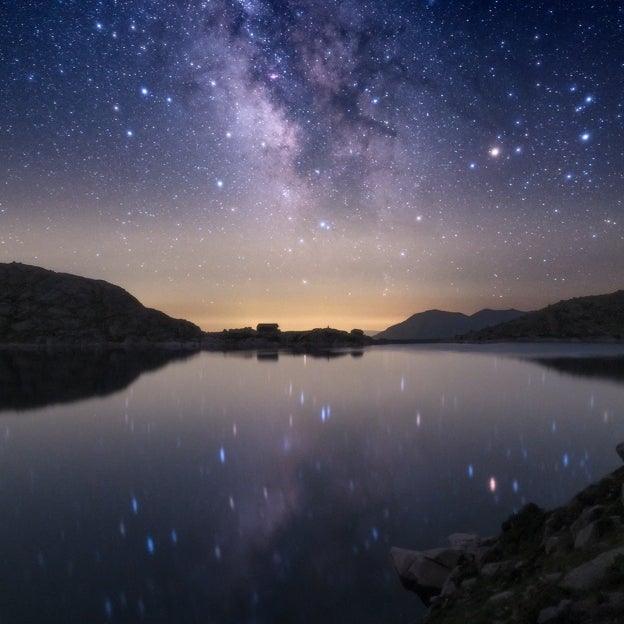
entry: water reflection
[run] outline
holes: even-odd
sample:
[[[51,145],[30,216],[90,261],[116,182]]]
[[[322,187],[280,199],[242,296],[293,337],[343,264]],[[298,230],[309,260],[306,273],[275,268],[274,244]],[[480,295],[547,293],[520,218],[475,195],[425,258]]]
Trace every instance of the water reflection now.
[[[286,355],[265,364],[253,355],[208,353],[145,375],[120,392],[70,405],[50,406],[16,418],[0,417],[0,488],[4,511],[1,518],[0,615],[8,621],[199,622],[413,622],[421,611],[418,599],[401,589],[388,560],[390,545],[427,549],[455,531],[496,532],[502,520],[529,499],[551,508],[619,464],[612,446],[624,437],[624,385],[603,382],[600,378],[563,376],[537,363],[498,353],[415,347],[366,350],[364,357],[318,358]]]
[[[35,408],[61,402],[71,402],[95,396],[105,396],[123,389],[133,382],[144,372],[156,370],[173,361],[185,359],[193,353],[186,351],[150,350],[140,351],[134,350],[62,351],[16,351],[0,350],[0,409],[11,409],[18,410]]]
[[[275,361],[279,360],[280,356],[288,358],[297,357],[303,357],[317,359],[326,359],[324,360],[336,359],[350,356],[355,358],[364,356],[364,350],[359,349],[354,350],[317,349],[304,354],[296,352],[280,351],[257,351],[256,356],[259,361]]]
[[[609,357],[602,357],[598,356],[585,358],[571,357],[543,358],[537,358],[535,361],[547,367],[563,373],[578,376],[595,377],[620,382],[624,382],[624,357],[611,356]]]

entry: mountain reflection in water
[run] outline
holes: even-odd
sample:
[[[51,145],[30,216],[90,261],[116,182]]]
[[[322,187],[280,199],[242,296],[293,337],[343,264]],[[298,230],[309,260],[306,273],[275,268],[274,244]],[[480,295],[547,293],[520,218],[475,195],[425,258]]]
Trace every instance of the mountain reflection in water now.
[[[624,382],[624,357],[618,356],[603,357],[598,356],[585,358],[569,357],[543,358],[536,358],[535,361],[542,365],[566,374],[578,376],[591,377],[620,382]]]
[[[423,611],[417,597],[403,590],[390,564],[390,546],[422,549],[441,545],[451,532],[497,533],[503,520],[530,500],[548,508],[562,504],[580,489],[621,464],[613,447],[624,438],[624,384],[613,382],[606,363],[598,376],[571,377],[540,361],[609,353],[592,348],[559,346],[479,347],[458,345],[379,347],[335,357],[271,353],[269,362],[257,353],[205,353],[164,366],[175,354],[102,353],[84,358],[63,354],[4,356],[1,360],[3,411],[0,415],[0,490],[4,507],[0,520],[0,622],[202,623],[346,622],[412,624]],[[16,407],[46,405],[15,416]]]
[[[96,396],[102,397],[123,389],[136,380],[142,373],[159,369],[173,361],[186,359],[193,354],[189,351],[175,351],[163,349],[135,350],[119,350],[35,350],[0,350],[0,409],[25,410],[58,403],[72,402]]]

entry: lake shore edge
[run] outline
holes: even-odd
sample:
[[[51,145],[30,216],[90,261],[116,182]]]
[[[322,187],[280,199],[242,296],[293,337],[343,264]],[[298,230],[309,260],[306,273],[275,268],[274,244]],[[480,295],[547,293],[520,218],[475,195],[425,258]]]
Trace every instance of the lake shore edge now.
[[[577,622],[587,624],[611,624],[619,621],[624,608],[624,465],[580,491],[567,504],[547,512],[531,502],[503,523],[499,536],[486,538],[465,534],[455,534],[449,537],[449,546],[422,551],[393,548],[391,552],[394,567],[404,588],[416,592],[429,609],[422,620],[423,624],[496,623],[503,624]],[[624,443],[617,445],[617,452],[624,461]]]

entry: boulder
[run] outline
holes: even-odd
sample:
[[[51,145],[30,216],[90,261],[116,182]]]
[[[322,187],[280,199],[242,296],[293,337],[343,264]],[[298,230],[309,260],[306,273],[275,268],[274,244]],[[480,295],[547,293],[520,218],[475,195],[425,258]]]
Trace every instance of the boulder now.
[[[608,574],[609,568],[615,563],[617,556],[624,556],[624,547],[620,547],[604,552],[593,559],[574,568],[566,574],[559,585],[564,589],[581,591],[599,589],[603,584]]]
[[[595,544],[605,536],[618,530],[621,526],[619,520],[611,517],[605,517],[593,521],[578,532],[575,537],[574,548],[577,549],[587,548]]]
[[[570,528],[575,540],[578,533],[596,520],[600,518],[604,511],[604,505],[594,505],[583,510],[576,520],[572,524]]]
[[[459,550],[465,553],[476,554],[484,542],[481,537],[475,534],[469,533],[453,533],[448,538],[450,546],[453,549]]]
[[[562,600],[555,606],[547,607],[539,612],[537,620],[537,624],[549,624],[558,620],[568,612],[572,604],[572,600]]]
[[[432,599],[440,594],[448,578],[453,570],[465,555],[462,550],[450,548],[440,548],[423,551],[417,551],[398,548],[391,548],[391,555],[394,567],[403,586],[417,594],[426,605],[431,604]]]

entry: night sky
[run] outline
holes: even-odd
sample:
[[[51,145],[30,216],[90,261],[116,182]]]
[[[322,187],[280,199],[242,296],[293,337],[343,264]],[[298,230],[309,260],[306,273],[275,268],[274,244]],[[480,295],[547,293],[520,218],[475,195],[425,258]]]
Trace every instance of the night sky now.
[[[380,329],[431,307],[470,313],[484,307],[532,309],[572,296],[612,292],[624,285],[624,3],[610,0],[553,2],[442,0],[383,1],[281,0],[48,0],[3,2],[0,11],[0,262],[18,261],[107,280],[125,287],[147,305],[193,321],[209,331],[275,321],[285,330],[325,326]]]

